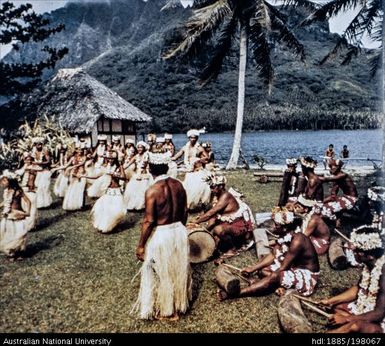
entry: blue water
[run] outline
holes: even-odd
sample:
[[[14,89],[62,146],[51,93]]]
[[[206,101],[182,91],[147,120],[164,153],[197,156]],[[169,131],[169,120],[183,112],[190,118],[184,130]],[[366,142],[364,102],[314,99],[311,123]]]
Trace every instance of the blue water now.
[[[254,164],[253,155],[259,155],[264,157],[271,164],[284,164],[284,160],[289,157],[311,156],[321,162],[323,154],[329,144],[334,144],[335,151],[338,155],[342,149],[343,145],[347,145],[350,152],[350,157],[355,158],[362,158],[381,159],[382,147],[383,139],[382,130],[348,130],[306,131],[275,131],[247,133],[243,134],[242,147],[244,155],[250,164]],[[200,136],[200,141],[208,141],[212,143],[214,153],[217,162],[224,165],[228,160],[230,156],[233,142],[233,133],[207,133]],[[178,150],[186,143],[187,139],[186,134],[175,134],[173,140]],[[354,165],[368,165],[367,161],[363,160],[361,161],[354,161]]]

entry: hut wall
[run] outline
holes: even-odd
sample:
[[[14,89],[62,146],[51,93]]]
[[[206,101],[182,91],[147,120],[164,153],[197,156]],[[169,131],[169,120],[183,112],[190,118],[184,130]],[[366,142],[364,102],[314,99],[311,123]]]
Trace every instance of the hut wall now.
[[[102,118],[99,119],[92,132],[92,145],[95,146],[97,142],[97,137],[99,134],[103,134],[107,135],[107,141],[110,142],[112,141],[112,135],[120,135],[121,137],[122,144],[126,143],[128,139],[136,140],[136,127],[134,122],[126,120],[112,119]]]

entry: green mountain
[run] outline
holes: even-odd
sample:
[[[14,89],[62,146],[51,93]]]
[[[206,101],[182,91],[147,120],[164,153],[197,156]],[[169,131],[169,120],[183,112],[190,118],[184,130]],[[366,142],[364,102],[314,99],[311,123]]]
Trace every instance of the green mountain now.
[[[178,7],[160,11],[166,0],[111,0],[96,2],[70,2],[65,7],[47,14],[53,24],[64,23],[67,28],[63,32],[50,38],[49,43],[55,46],[68,46],[69,53],[56,68],[82,66],[88,73],[117,92],[124,98],[154,118],[154,122],[148,126],[154,130],[173,131],[183,131],[192,126],[200,127],[205,126],[210,131],[224,131],[234,129],[236,112],[238,59],[236,45],[232,55],[227,59],[222,73],[216,81],[200,89],[197,82],[206,57],[210,54],[210,44],[200,57],[189,63],[166,62],[161,59],[161,53],[172,39],[178,35],[180,26],[191,15],[191,9]],[[249,68],[247,75],[247,91],[245,125],[246,130],[297,128],[338,128],[377,127],[379,116],[375,111],[379,105],[378,83],[369,77],[369,59],[374,51],[366,50],[348,66],[341,66],[338,59],[323,66],[317,64],[333,45],[338,36],[329,32],[328,23],[319,23],[309,27],[295,29],[296,35],[305,46],[307,57],[306,65],[299,62],[286,49],[274,48],[273,54],[276,76],[272,95],[268,96],[254,68]],[[0,121],[9,125],[9,119],[14,120],[16,116],[35,117],[34,110],[39,98],[44,91],[43,87],[30,96],[1,109]],[[41,57],[37,44],[26,44],[19,52],[13,51],[4,58],[8,62],[28,61]],[[287,14],[290,24],[293,28],[307,13],[291,9]],[[49,78],[53,71],[49,71],[44,78]],[[249,66],[254,66],[250,59]]]

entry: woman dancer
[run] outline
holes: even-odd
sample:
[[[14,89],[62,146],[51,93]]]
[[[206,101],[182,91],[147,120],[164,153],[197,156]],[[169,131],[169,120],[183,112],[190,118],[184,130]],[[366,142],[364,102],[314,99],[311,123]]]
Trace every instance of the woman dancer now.
[[[4,188],[3,197],[3,201],[0,206],[3,207],[0,224],[0,250],[8,256],[11,261],[19,258],[20,252],[25,251],[28,231],[24,220],[29,216],[31,205],[31,203],[16,180],[16,175],[9,172],[5,171],[0,179],[1,186]],[[24,202],[26,207],[24,210],[22,207],[22,202]]]
[[[109,185],[103,196],[98,199],[91,211],[91,215],[94,228],[103,233],[108,233],[114,230],[117,225],[122,222],[127,212],[120,186],[120,180],[125,180],[125,176],[123,168],[119,163],[118,158],[118,152],[112,151],[108,153],[107,157],[109,168],[106,174],[109,178]]]
[[[42,171],[42,168],[34,164],[32,155],[26,151],[23,155],[23,160],[24,164],[22,168],[14,172],[21,177],[21,186],[25,194],[28,198],[31,204],[30,209],[30,214],[25,220],[25,225],[28,232],[34,229],[37,223],[38,215],[37,203],[36,192],[36,185],[35,183],[38,172]],[[22,208],[26,211],[27,206],[24,200],[22,200]]]
[[[52,174],[50,170],[51,160],[50,154],[47,148],[43,147],[44,138],[40,137],[36,137],[33,141],[34,143],[34,147],[32,150],[32,156],[34,159],[34,163],[43,169],[37,174],[36,180],[37,192],[36,190],[37,207],[38,209],[43,208],[47,208],[51,205],[53,200],[50,189],[51,181],[51,176]]]
[[[68,211],[72,211],[79,210],[83,208],[85,204],[85,195],[86,179],[82,177],[85,171],[84,165],[87,158],[82,154],[82,149],[78,146],[75,153],[70,162],[70,166],[67,168],[66,173],[69,177],[69,181],[70,183],[65,195],[63,202],[63,209]]]
[[[138,153],[130,160],[129,165],[135,162],[135,173],[131,180],[127,183],[125,191],[124,196],[125,203],[128,210],[140,210],[144,209],[145,203],[145,192],[150,185],[151,185],[153,181],[152,176],[148,172],[148,153],[149,145],[142,141],[137,144]]]

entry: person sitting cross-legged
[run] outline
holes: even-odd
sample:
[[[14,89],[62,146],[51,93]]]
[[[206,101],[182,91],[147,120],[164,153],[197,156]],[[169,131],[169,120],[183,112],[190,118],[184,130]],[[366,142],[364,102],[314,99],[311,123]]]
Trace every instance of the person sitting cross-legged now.
[[[385,259],[384,240],[379,231],[376,227],[364,225],[353,231],[350,238],[354,249],[353,251],[356,261],[363,265],[363,269],[360,280],[358,285],[353,286],[344,292],[331,298],[322,300],[321,303],[333,308],[334,312],[330,319],[331,326],[339,326],[329,332],[334,333],[385,333]]]
[[[268,255],[261,261],[255,265],[243,269],[241,274],[248,275],[257,272],[260,274],[261,279],[254,281],[247,287],[241,289],[237,297],[228,295],[225,291],[221,290],[217,292],[219,300],[242,297],[267,295],[275,291],[279,294],[283,294],[284,290],[293,288],[301,294],[305,296],[309,296],[313,293],[318,281],[320,267],[317,254],[309,238],[301,232],[295,232],[301,220],[295,219],[293,213],[286,210],[280,210],[273,213],[273,219],[275,223],[275,233],[280,236],[272,254]]]

